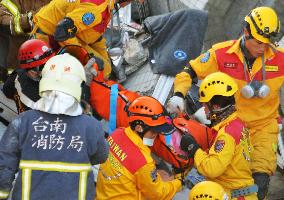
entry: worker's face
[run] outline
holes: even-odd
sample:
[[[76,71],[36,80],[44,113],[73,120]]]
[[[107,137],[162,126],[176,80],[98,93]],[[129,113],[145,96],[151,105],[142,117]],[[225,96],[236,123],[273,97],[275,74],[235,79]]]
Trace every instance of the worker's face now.
[[[144,138],[153,139],[155,139],[158,134],[158,133],[155,132],[151,130],[147,131],[144,135]]]
[[[206,102],[208,103],[203,103],[204,109],[206,116],[207,119],[210,120],[215,120],[211,118],[213,117],[213,112],[212,114],[209,108],[210,107],[211,107],[211,109],[216,110],[220,109],[220,106],[216,105],[213,105],[211,104],[210,103],[211,102]],[[209,106],[209,103],[210,104],[211,105]]]
[[[247,39],[245,42],[245,46],[246,48],[249,52],[253,58],[261,57],[267,49],[269,46],[269,44],[261,42],[253,38],[251,39]],[[249,35],[249,34],[245,28],[244,33],[247,38]]]
[[[35,81],[39,81],[41,77],[41,73],[43,66],[44,65],[40,66],[39,66],[35,68],[29,69],[27,70],[27,74],[31,79]]]
[[[253,58],[261,57],[269,46],[267,43],[263,43],[255,39],[248,39],[247,41],[246,39],[245,46]]]
[[[206,116],[206,118],[210,120],[210,112],[208,106],[208,104],[207,103],[203,103],[204,109]]]

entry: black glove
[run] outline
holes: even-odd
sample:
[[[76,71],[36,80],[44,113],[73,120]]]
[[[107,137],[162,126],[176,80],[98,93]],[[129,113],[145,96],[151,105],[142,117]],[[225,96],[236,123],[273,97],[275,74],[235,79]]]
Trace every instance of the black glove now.
[[[181,150],[182,150],[189,153],[189,158],[193,158],[195,154],[196,150],[200,148],[193,136],[192,136],[189,134],[184,134],[181,139],[180,146]]]
[[[61,42],[67,40],[67,39],[75,37],[77,31],[77,27],[74,25],[74,21],[70,18],[68,17],[64,17],[57,25],[54,34],[54,39],[57,41]]]

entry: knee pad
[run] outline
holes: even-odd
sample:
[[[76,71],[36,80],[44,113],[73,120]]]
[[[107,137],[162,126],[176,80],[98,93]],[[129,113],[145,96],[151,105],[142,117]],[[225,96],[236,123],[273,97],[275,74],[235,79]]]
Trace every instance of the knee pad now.
[[[255,183],[258,187],[258,189],[257,196],[259,200],[263,200],[266,197],[268,190],[270,180],[270,176],[266,173],[257,172],[252,174]]]

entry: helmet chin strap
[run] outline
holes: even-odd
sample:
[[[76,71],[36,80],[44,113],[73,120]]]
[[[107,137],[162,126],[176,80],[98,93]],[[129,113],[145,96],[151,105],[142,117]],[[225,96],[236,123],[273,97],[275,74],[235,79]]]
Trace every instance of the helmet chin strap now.
[[[245,46],[245,41],[250,39],[254,39],[253,38],[251,35],[247,36],[243,35],[240,43],[241,49],[243,53],[245,58],[250,59],[248,58],[252,58],[252,56],[249,52],[247,48]]]
[[[132,126],[132,129],[136,131],[135,132],[140,136],[138,137],[143,138],[145,133],[150,130],[150,126],[147,125],[141,121],[137,120],[137,122],[136,120]],[[135,128],[138,124],[139,125],[142,127],[142,131],[138,132],[140,131],[135,130]]]

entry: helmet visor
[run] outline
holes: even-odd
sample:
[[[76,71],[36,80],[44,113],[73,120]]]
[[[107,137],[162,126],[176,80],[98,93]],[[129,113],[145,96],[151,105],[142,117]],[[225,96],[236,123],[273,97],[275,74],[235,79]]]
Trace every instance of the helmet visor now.
[[[173,133],[176,130],[174,126],[168,123],[167,123],[160,125],[156,126],[152,126],[151,128],[154,132],[165,135],[169,135]]]

